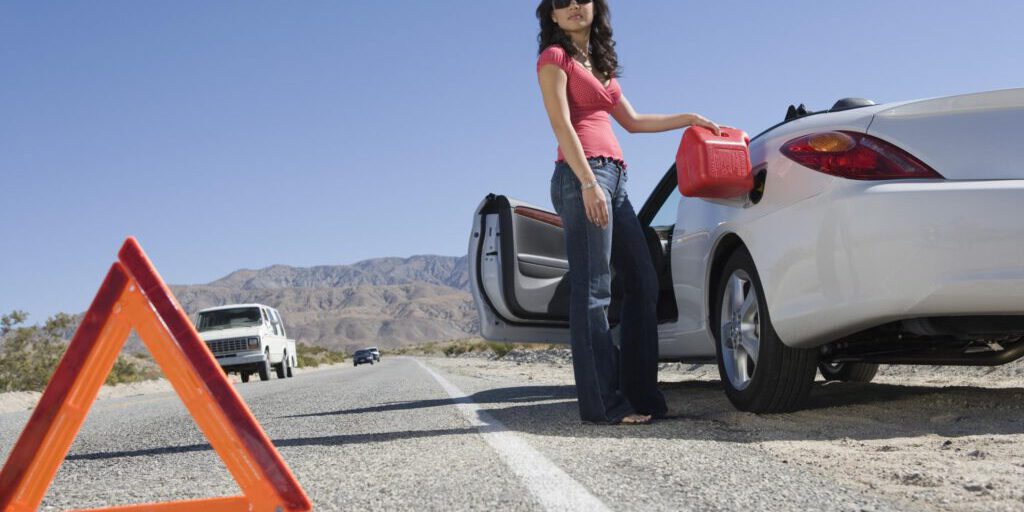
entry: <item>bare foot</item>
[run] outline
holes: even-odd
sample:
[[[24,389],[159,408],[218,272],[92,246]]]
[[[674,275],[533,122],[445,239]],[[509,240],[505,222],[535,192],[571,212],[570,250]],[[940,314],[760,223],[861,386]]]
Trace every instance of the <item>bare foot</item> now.
[[[631,425],[643,425],[651,423],[651,416],[649,415],[631,414],[624,417],[620,420],[620,424]]]

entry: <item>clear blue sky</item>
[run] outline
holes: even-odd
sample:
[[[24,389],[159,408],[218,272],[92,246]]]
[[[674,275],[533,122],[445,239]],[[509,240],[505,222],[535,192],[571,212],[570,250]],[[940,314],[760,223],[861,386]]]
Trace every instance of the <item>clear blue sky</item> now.
[[[0,4],[0,216],[0,313],[23,308],[36,322],[57,311],[84,311],[125,235],[136,235],[169,283],[205,283],[240,268],[351,263],[371,257],[465,253],[471,212],[487,192],[498,192],[546,206],[555,143],[541,105],[535,75],[536,2],[504,0],[240,2],[172,1],[37,2],[7,0]],[[674,0],[612,0],[613,25],[625,74],[620,83],[640,112],[696,112],[754,134],[782,119],[787,104],[803,102],[813,109],[827,108],[841,96],[861,96],[884,102],[1024,86],[1024,4],[1018,1],[700,2]],[[630,135],[618,132],[630,167],[630,193],[638,206],[673,159],[680,134]]]

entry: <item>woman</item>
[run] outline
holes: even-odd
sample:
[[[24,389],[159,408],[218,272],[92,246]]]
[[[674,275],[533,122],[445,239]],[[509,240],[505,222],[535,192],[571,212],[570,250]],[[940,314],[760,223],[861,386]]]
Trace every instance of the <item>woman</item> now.
[[[659,284],[643,233],[625,190],[626,169],[621,150],[610,125],[609,114],[629,132],[661,132],[696,125],[719,133],[718,125],[697,114],[638,115],[622,93],[616,78],[620,74],[606,0],[542,0],[536,11],[540,26],[537,72],[545,107],[560,149],[551,183],[552,202],[563,223],[570,271],[570,335],[581,420],[601,424],[641,424],[666,415],[666,401],[657,386],[658,339],[656,309]],[[610,302],[610,265],[614,266],[624,285],[621,319],[621,355],[612,343],[606,310]]]

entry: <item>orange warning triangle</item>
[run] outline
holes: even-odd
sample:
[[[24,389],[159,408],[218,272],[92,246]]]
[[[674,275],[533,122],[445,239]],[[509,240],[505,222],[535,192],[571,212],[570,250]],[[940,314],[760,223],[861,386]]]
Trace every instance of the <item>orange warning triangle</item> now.
[[[310,511],[310,501],[185,314],[135,239],[127,238],[119,253],[119,261],[113,264],[27,424],[0,472],[0,512],[16,512],[37,510],[132,328],[136,331],[239,486],[242,496],[115,507],[119,511],[151,510],[162,511],[199,510],[215,512],[254,511]]]

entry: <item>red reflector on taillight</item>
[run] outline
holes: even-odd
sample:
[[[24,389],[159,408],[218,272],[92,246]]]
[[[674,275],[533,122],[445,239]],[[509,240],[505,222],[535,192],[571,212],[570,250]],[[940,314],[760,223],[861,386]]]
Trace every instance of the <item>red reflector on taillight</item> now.
[[[887,142],[869,135],[855,132],[839,131],[810,134],[790,141],[783,145],[781,152],[789,158],[800,164],[820,172],[844,178],[861,180],[920,179],[945,179],[941,175],[905,151]]]

